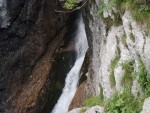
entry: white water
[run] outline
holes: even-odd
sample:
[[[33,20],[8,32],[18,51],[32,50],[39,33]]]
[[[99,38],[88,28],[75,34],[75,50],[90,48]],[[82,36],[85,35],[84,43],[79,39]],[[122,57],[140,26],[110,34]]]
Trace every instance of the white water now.
[[[65,87],[64,87],[61,95],[52,112],[53,113],[66,113],[68,112],[68,108],[71,102],[76,91],[79,78],[79,75],[82,64],[84,60],[85,54],[88,48],[88,45],[86,36],[85,29],[83,21],[82,16],[78,19],[77,23],[78,21],[78,27],[76,35],[76,50],[77,58],[75,63],[73,67],[67,75],[65,82]]]

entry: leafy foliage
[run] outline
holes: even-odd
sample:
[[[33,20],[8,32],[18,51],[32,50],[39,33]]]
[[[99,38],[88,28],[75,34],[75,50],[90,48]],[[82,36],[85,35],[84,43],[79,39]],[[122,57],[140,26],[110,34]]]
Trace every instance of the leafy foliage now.
[[[77,7],[78,1],[76,0],[67,0],[64,5],[63,8],[64,6],[64,8],[69,10],[74,8],[75,7],[79,8]]]
[[[149,6],[146,2],[146,0],[111,0],[107,3],[109,4],[104,4],[102,1],[100,4],[98,12],[99,15],[102,15],[104,11],[107,11],[112,9],[112,7],[115,7],[117,9],[118,13],[119,14],[123,14],[126,9],[131,11],[132,14],[134,19],[139,22],[142,23],[146,23],[148,28],[149,26],[150,28],[150,4]]]
[[[113,6],[115,6],[116,1],[115,3],[115,1],[117,0],[110,0],[108,4],[106,4],[102,2],[100,4],[99,9],[97,13],[99,14],[97,15],[102,15],[104,11],[106,11],[111,10]]]
[[[124,88],[123,93],[119,94],[118,93],[114,93],[108,100],[104,101],[102,97],[103,96],[96,96],[91,97],[86,100],[85,99],[84,105],[89,106],[100,105],[104,107],[106,113],[140,113],[145,97],[146,96],[135,98],[132,93],[131,90],[133,75],[138,73],[136,73],[134,72],[134,68],[133,66],[134,62],[132,61],[128,61],[125,63],[121,64],[123,68],[125,71],[124,76],[122,80],[122,84]],[[139,60],[140,64],[139,75],[141,79],[141,83],[150,89],[150,84],[147,84],[146,79],[145,81],[145,76],[146,70],[143,63],[140,61]],[[118,62],[118,58],[117,57],[114,59],[114,63],[113,67],[115,67],[116,66],[116,62]],[[149,91],[150,91],[150,90],[146,90]],[[101,86],[100,88],[102,88]],[[102,89],[101,90],[102,92]]]
[[[109,113],[139,113],[141,111],[142,105],[142,101],[144,100],[140,99],[135,99],[133,95],[131,94],[130,89],[127,89],[127,87],[121,95],[120,95],[116,93],[117,94],[115,94],[107,101],[106,106],[106,112]]]
[[[119,95],[120,94],[116,93],[109,98],[111,99],[109,99],[105,102],[101,97],[97,96],[93,97],[95,96],[88,98],[90,99],[87,99],[84,103],[85,106],[90,106],[99,105],[104,106],[106,113],[139,113],[141,111],[143,102],[143,98],[141,98],[135,99],[131,92],[130,93],[130,89],[131,88],[127,87],[125,88],[123,93]]]

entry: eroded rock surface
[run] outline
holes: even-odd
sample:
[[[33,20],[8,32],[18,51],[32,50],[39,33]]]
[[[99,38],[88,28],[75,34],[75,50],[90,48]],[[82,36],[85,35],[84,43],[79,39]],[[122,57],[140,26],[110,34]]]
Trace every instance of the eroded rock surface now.
[[[141,113],[149,113],[150,111],[150,106],[149,108],[150,104],[150,98],[147,98],[144,103],[143,105],[143,109]]]
[[[81,108],[77,108],[70,111],[67,113],[105,113],[104,110],[104,108],[100,106],[94,106],[92,107],[87,108],[85,107]]]
[[[87,73],[86,72],[87,77],[83,88],[82,83],[79,87],[75,96],[73,101],[77,101],[81,97],[82,97],[83,93],[79,93],[84,91],[84,99],[92,95],[98,96],[102,90],[102,92],[105,100],[111,97],[114,92],[122,93],[125,87],[123,80],[125,78],[130,78],[130,85],[132,94],[136,97],[143,95],[142,88],[139,82],[139,77],[137,76],[132,78],[129,74],[125,76],[126,70],[123,65],[128,63],[132,68],[132,72],[140,72],[140,61],[144,67],[147,73],[147,74],[143,75],[148,78],[150,74],[149,70],[150,60],[150,48],[149,50],[150,44],[150,36],[147,29],[144,24],[140,24],[133,19],[132,14],[128,9],[122,14],[120,15],[118,24],[113,23],[115,18],[115,13],[117,13],[114,7],[113,7],[103,12],[103,16],[99,16],[95,13],[98,11],[99,1],[97,0],[95,2],[86,4],[86,6],[83,11],[87,34],[89,42],[90,49],[92,52],[90,63]],[[80,105],[73,106],[75,108],[79,106],[81,107],[84,100],[80,100]],[[108,4],[108,0],[104,0],[104,4]],[[81,88],[82,85],[82,90]]]
[[[67,38],[68,30],[71,29],[69,21],[72,21],[69,14],[56,13],[55,10],[61,10],[61,5],[58,0],[0,0],[0,112],[3,113],[43,113],[50,112],[58,97],[58,88],[60,92],[61,85],[57,83],[58,79],[54,77],[52,71],[54,64],[58,64],[58,56],[61,54],[64,59],[68,59],[66,61],[70,69],[75,57],[74,54],[73,46],[64,47],[64,44],[69,42]],[[64,68],[60,66],[55,70],[59,71],[59,68]],[[68,53],[70,57],[66,57]],[[63,52],[65,54],[63,57]]]

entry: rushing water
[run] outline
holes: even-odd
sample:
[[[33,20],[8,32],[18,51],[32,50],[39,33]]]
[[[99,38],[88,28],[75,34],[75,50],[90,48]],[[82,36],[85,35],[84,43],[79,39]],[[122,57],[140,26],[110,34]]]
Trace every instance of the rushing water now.
[[[88,48],[88,45],[86,36],[85,29],[82,16],[80,14],[80,16],[77,21],[78,25],[76,35],[76,45],[75,43],[76,48],[76,52],[77,56],[76,61],[73,67],[67,75],[65,82],[65,87],[64,87],[61,95],[52,112],[53,113],[66,113],[68,112],[68,108],[71,102],[76,91],[79,78],[79,75],[82,64],[84,60],[85,54]]]

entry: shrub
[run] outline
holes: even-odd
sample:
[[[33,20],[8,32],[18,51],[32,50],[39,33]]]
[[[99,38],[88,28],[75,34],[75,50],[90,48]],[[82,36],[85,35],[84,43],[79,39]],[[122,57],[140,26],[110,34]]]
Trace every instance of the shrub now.
[[[65,7],[63,8],[70,10],[68,9],[73,9],[73,7],[77,6],[78,2],[77,0],[67,0],[64,5],[63,7]]]
[[[142,108],[143,100],[141,99],[135,99],[131,92],[130,93],[130,88],[128,89],[127,87],[121,95],[120,95],[116,93],[117,94],[112,95],[112,97],[107,101],[105,106],[106,110],[106,113],[140,113],[140,112]]]
[[[113,6],[115,7],[120,15],[123,14],[126,9],[131,11],[132,14],[134,19],[138,22],[142,23],[146,23],[146,24],[149,29],[150,25],[150,5],[148,4],[143,0],[111,0],[107,3],[109,4],[103,4],[105,3],[101,2],[98,10],[98,15],[102,15],[104,11],[111,10]]]

